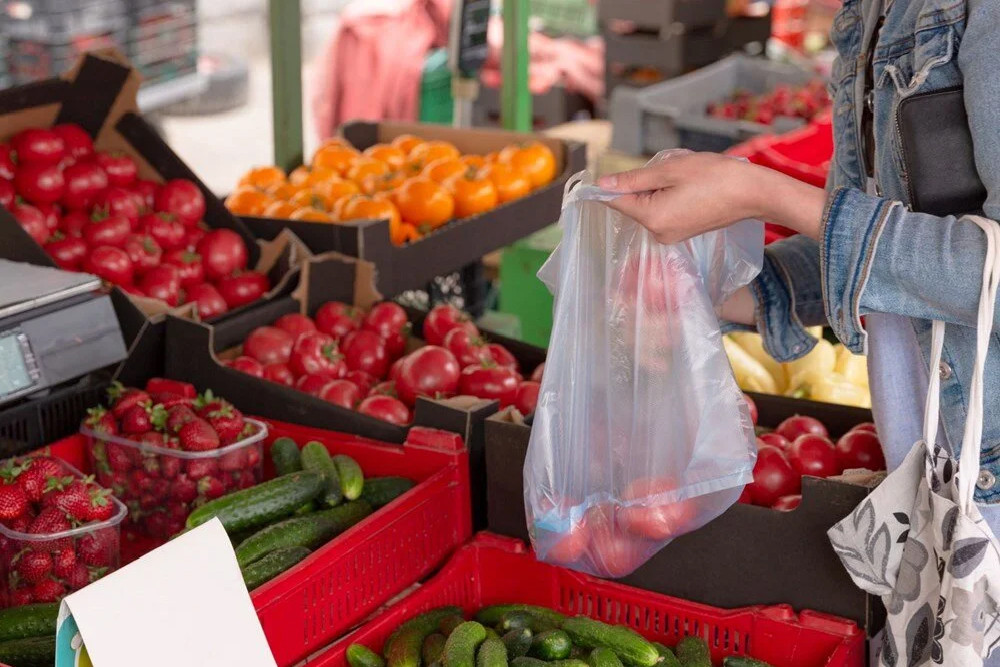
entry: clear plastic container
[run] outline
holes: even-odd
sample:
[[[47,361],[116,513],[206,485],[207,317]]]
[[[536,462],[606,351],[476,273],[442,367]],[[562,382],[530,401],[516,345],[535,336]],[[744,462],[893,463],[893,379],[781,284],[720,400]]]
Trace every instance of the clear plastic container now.
[[[230,445],[214,450],[196,452],[171,449],[104,434],[82,427],[80,431],[87,441],[87,455],[97,480],[125,503],[129,512],[129,527],[138,533],[164,540],[182,531],[189,512],[207,501],[259,483],[262,478],[263,445],[268,433],[266,424],[246,417],[245,421],[257,428],[255,433]]]
[[[121,524],[127,514],[127,508],[119,499],[110,496],[116,512],[107,520],[54,533],[40,534],[20,532],[0,524],[0,601],[4,607],[20,606],[36,602],[53,602],[118,568],[120,564],[120,538]],[[74,467],[64,461],[54,458],[62,467],[66,475],[82,479],[84,475]]]

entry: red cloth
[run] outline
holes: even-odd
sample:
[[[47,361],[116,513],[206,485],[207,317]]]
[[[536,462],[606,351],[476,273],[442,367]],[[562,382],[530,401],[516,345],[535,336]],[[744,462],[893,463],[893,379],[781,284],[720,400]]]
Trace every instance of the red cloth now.
[[[349,4],[344,8],[337,27],[321,58],[317,72],[316,91],[311,104],[317,132],[322,139],[333,135],[339,125],[351,120],[414,120],[418,117],[422,71],[426,54],[434,48],[446,45],[451,0],[366,0]]]

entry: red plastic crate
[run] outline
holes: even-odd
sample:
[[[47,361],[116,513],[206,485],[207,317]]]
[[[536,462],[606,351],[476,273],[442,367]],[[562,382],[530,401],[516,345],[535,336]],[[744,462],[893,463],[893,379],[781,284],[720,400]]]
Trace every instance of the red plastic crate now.
[[[346,667],[345,650],[351,643],[359,643],[379,652],[390,633],[404,621],[424,611],[442,605],[460,605],[468,615],[489,604],[520,602],[545,606],[569,615],[585,615],[610,623],[628,625],[651,640],[672,644],[685,635],[698,635],[708,642],[716,665],[728,655],[750,655],[779,667],[862,667],[865,656],[864,632],[850,621],[806,610],[796,615],[788,605],[725,610],[685,601],[588,576],[536,561],[521,541],[481,532],[473,542],[459,550],[443,570],[419,589],[308,663],[309,667]]]
[[[828,114],[822,118],[814,120],[811,124],[782,135],[764,138],[755,146],[755,150],[749,157],[750,161],[776,170],[817,187],[825,186],[834,147],[831,118]]]
[[[471,508],[467,451],[461,438],[453,433],[418,427],[411,428],[407,441],[401,447],[340,433],[261,419],[268,424],[267,450],[275,438],[290,437],[301,445],[313,439],[323,444],[333,453],[350,455],[359,463],[367,476],[405,476],[418,482],[413,489],[320,548],[294,568],[253,591],[251,597],[277,663],[282,666],[292,665],[344,634],[393,597],[436,570],[458,546],[466,542],[471,534]],[[51,445],[51,453],[79,467],[85,464],[85,439],[78,434]],[[265,478],[273,476],[269,456],[265,456]],[[145,541],[143,547],[156,546]]]

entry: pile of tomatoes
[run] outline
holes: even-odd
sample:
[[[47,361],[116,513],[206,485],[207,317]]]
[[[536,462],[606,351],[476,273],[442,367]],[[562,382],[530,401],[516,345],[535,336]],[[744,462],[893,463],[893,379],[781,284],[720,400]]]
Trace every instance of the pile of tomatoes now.
[[[502,407],[513,405],[525,415],[534,413],[543,368],[536,368],[530,380],[524,380],[510,351],[496,343],[487,343],[467,315],[449,305],[438,305],[428,313],[422,329],[426,344],[407,353],[411,324],[404,309],[393,302],[380,302],[367,311],[333,300],[322,305],[312,318],[299,314],[286,314],[270,325],[256,328],[244,339],[241,356],[224,362],[227,366],[248,374],[304,391],[331,403],[401,426],[410,423],[417,397],[444,398],[462,394],[501,402]]]
[[[754,482],[746,486],[739,501],[789,512],[801,503],[801,476],[806,475],[825,478],[838,475],[846,470],[857,469],[881,471],[886,469],[886,463],[874,424],[868,423],[859,424],[838,439],[836,443],[831,440],[827,428],[818,420],[809,416],[795,415],[780,423],[774,431],[761,434],[757,439],[758,453],[753,473]],[[756,423],[756,408],[748,397],[752,417]]]
[[[138,164],[128,155],[95,150],[91,137],[76,124],[63,124],[48,128],[29,128],[10,136],[8,144],[0,144],[0,206],[7,208],[22,227],[64,269],[91,273],[131,294],[159,299],[174,307],[192,301],[202,319],[208,319],[262,297],[270,287],[267,276],[247,270],[248,252],[242,236],[228,229],[210,230],[202,220],[206,202],[198,185],[186,179],[174,179],[162,184],[138,177]]]
[[[772,124],[776,117],[790,117],[810,120],[822,111],[830,107],[831,102],[823,79],[815,79],[803,86],[793,87],[787,84],[780,84],[767,93],[755,96],[744,90],[738,90],[729,99],[708,104],[706,110],[707,115],[717,118],[748,121],[768,125]]]
[[[242,177],[237,188],[225,201],[229,211],[241,215],[330,223],[370,219],[389,219],[391,242],[401,245],[418,239],[453,219],[469,217],[488,211],[501,204],[523,197],[555,179],[557,165],[552,151],[539,141],[511,146],[487,155],[464,155],[451,143],[403,134],[388,143],[378,143],[360,152],[339,138],[329,139],[315,152],[309,165],[298,167],[289,174],[274,166],[253,168]]]

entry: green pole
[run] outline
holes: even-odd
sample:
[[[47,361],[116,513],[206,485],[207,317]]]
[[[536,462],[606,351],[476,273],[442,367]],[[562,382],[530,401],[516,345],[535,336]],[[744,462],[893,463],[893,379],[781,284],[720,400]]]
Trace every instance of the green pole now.
[[[504,37],[501,66],[502,77],[501,82],[502,99],[501,114],[503,126],[508,129],[526,132],[532,129],[532,106],[528,83],[528,66],[529,62],[528,39],[529,0],[503,0],[503,21]]]
[[[274,163],[288,170],[303,163],[303,133],[301,59],[301,21],[300,0],[269,0],[270,45],[272,88],[272,108]]]

